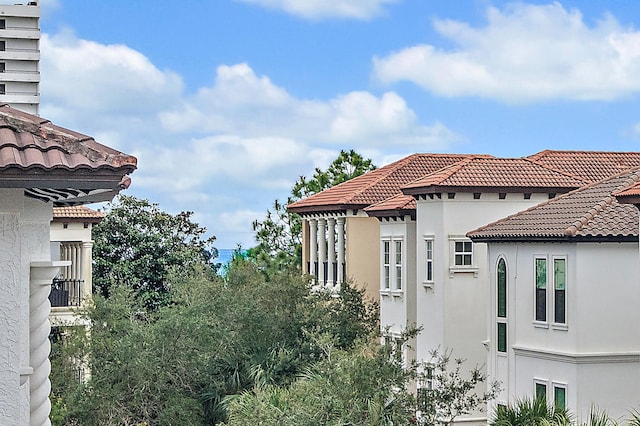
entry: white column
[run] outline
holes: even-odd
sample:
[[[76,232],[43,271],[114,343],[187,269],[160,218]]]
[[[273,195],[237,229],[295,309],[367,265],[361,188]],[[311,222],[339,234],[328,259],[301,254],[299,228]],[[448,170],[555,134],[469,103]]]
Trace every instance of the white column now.
[[[81,276],[84,281],[84,285],[81,289],[81,304],[90,301],[92,297],[92,253],[93,241],[86,241],[82,243],[82,247]]]
[[[49,418],[51,405],[49,399],[51,387],[49,376],[51,368],[49,357],[51,347],[49,339],[50,329],[49,316],[51,309],[48,297],[51,289],[51,284],[53,279],[59,271],[59,267],[71,265],[69,261],[48,262],[32,262],[30,270],[29,331],[30,366],[32,370],[30,381],[30,426],[51,426]]]
[[[338,266],[338,280],[337,282],[338,286],[343,283],[343,279],[345,270],[345,260],[346,256],[345,247],[345,218],[340,216],[337,220],[337,228],[338,250],[337,258]]]
[[[326,219],[318,219],[318,248],[319,246],[318,267],[319,271],[318,276],[318,285],[324,285],[327,278],[325,274],[325,270],[324,265],[327,259],[326,252],[327,248],[326,239]]]
[[[318,229],[317,225],[318,223],[317,219],[309,219],[309,224],[310,230],[309,234],[310,238],[309,246],[310,260],[310,269],[309,267],[310,274],[317,278],[318,274],[318,270],[317,266],[318,256]]]
[[[333,287],[336,283],[334,281],[334,271],[336,259],[335,234],[335,224],[336,222],[334,218],[330,218],[327,220],[328,226],[328,231],[327,229],[328,239],[328,276],[327,283],[329,287]]]

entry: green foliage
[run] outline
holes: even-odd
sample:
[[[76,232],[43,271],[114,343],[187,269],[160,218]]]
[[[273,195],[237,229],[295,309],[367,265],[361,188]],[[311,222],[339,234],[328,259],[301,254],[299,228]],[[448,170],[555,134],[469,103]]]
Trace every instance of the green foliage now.
[[[302,176],[296,181],[285,204],[275,199],[272,211],[267,209],[266,218],[262,221],[257,220],[253,222],[257,245],[249,251],[249,257],[255,260],[261,265],[269,270],[292,271],[300,268],[302,257],[301,245],[302,231],[302,222],[300,216],[289,212],[285,206],[298,200],[320,192],[326,189],[361,175],[376,168],[370,159],[365,159],[353,150],[347,151],[341,150],[340,154],[332,163],[325,172],[317,167],[311,179]]]
[[[90,339],[82,341],[91,372],[90,381],[64,396],[68,419],[84,425],[148,424],[154,425],[189,424],[213,424],[226,419],[224,398],[258,386],[286,387],[316,363],[328,357],[318,342],[328,336],[339,350],[348,350],[378,327],[374,319],[375,308],[366,307],[359,293],[347,288],[337,298],[311,292],[309,283],[297,274],[273,274],[268,279],[253,263],[238,257],[223,278],[203,270],[190,276],[172,274],[168,279],[172,287],[172,303],[149,312],[131,288],[121,285],[111,287],[109,299],[96,296],[95,305],[89,312],[92,329]]]
[[[494,399],[499,390],[499,382],[492,382],[486,385],[487,377],[478,366],[472,368],[467,374],[463,374],[462,367],[465,360],[458,358],[453,360],[451,349],[441,353],[432,350],[430,361],[419,366],[418,383],[422,384],[418,396],[418,404],[421,412],[420,424],[427,425],[450,425],[459,415],[464,415],[483,408],[487,401]],[[487,391],[480,389],[481,384]]]
[[[134,197],[121,195],[107,209],[107,216],[93,228],[92,235],[95,242],[93,250],[94,289],[102,295],[108,297],[113,286],[122,285],[130,287],[147,308],[156,308],[161,305],[168,303],[170,299],[167,278],[172,269],[177,268],[184,271],[203,266],[213,271],[215,267],[213,261],[218,254],[213,245],[216,237],[205,237],[206,229],[191,221],[192,212],[183,212],[173,215],[161,211],[157,205]]]
[[[276,425],[280,426],[315,425],[406,425],[415,423],[415,399],[406,387],[413,377],[411,371],[403,368],[402,363],[392,355],[392,348],[390,344],[381,345],[374,343],[359,345],[356,350],[347,351],[336,348],[330,339],[321,339],[316,341],[326,355],[322,360],[314,364],[288,387],[260,386],[228,399],[229,407],[229,426]]]
[[[491,423],[494,426],[544,426],[548,425],[559,426],[571,424],[570,415],[566,410],[549,405],[544,397],[534,399],[524,399],[518,400],[515,404],[507,406],[499,406]]]

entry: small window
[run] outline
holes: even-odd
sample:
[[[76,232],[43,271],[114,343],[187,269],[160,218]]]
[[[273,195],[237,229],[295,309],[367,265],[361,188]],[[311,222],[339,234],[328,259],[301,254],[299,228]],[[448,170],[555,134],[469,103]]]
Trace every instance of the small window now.
[[[501,318],[506,318],[507,314],[507,293],[506,264],[505,260],[501,258],[498,262],[497,269],[497,316]]]
[[[536,399],[540,399],[546,401],[547,397],[547,388],[546,384],[537,382],[535,384],[535,395]]]
[[[2,95],[6,94],[6,85],[4,84],[0,84],[0,95]]]
[[[396,290],[402,290],[402,280],[403,276],[402,271],[402,241],[395,241],[395,274]]]
[[[433,282],[433,240],[427,239],[425,242],[425,282]]]
[[[383,289],[387,291],[390,287],[390,241],[383,241],[383,267],[384,271]]]
[[[456,241],[454,249],[454,264],[457,266],[472,266],[472,242],[468,241]]]
[[[0,40],[0,51],[5,51],[6,49],[6,41],[2,40]]]
[[[554,259],[554,322],[558,324],[566,324],[566,263],[565,259]]]
[[[559,409],[566,409],[566,388],[562,386],[554,386],[554,406]]]
[[[0,19],[0,30],[2,30],[6,29],[6,20],[4,19]]]
[[[537,258],[535,261],[535,321],[547,322],[547,318],[546,314],[547,310],[546,302],[547,296],[546,290],[547,286],[547,260],[543,258]]]
[[[0,63],[0,73],[4,73],[5,72],[6,64],[7,63],[1,62]]]
[[[497,325],[497,351],[502,353],[506,353],[507,349],[507,324],[503,322],[499,322]]]

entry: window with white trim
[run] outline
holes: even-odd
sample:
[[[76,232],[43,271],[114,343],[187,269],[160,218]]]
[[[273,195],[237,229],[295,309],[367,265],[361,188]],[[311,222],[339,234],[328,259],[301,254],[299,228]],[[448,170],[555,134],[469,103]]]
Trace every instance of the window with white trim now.
[[[554,300],[553,306],[554,312],[554,323],[559,324],[566,324],[566,302],[567,304],[566,295],[566,258],[553,258],[553,284],[554,292],[553,296]]]
[[[534,395],[536,399],[540,399],[546,401],[547,401],[547,382],[543,380],[538,379],[534,379]]]
[[[566,385],[554,383],[553,386],[554,402],[554,407],[560,409],[566,409]]]
[[[424,282],[429,284],[434,282],[433,255],[434,247],[434,242],[432,237],[425,237],[425,278]]]
[[[402,241],[396,240],[395,243],[395,290],[401,291],[403,287],[402,283],[403,277],[402,256],[402,250],[403,246]]]
[[[382,290],[390,290],[390,266],[391,252],[390,254],[391,243],[388,239],[382,242],[383,246],[383,277]]]
[[[496,299],[497,310],[496,314],[497,318],[497,351],[501,353],[507,353],[507,268],[505,258],[499,258],[496,269]]]
[[[539,257],[534,259],[535,270],[534,285],[535,283],[534,306],[534,317],[535,321],[543,322],[547,322],[547,259]]]
[[[473,243],[470,241],[454,241],[454,265],[456,266],[469,267],[473,265]]]
[[[382,276],[381,281],[381,291],[388,292],[399,292],[403,291],[404,285],[404,246],[402,237],[396,237],[386,236],[381,239]]]

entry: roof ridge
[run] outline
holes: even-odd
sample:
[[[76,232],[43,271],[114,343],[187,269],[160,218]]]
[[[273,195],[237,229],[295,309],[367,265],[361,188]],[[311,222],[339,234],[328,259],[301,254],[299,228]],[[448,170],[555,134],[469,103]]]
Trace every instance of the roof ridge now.
[[[458,161],[452,164],[422,176],[404,185],[403,184],[403,188],[409,186],[414,183],[428,178],[437,176],[442,175],[441,181],[452,176],[456,172],[463,168],[464,166],[468,164],[475,158],[487,158],[486,156],[470,154],[469,156],[462,158]]]
[[[570,178],[575,179],[585,184],[595,183],[594,181],[588,180],[581,177],[565,171],[556,168],[543,163],[532,159],[527,157],[523,157],[520,159],[542,167],[546,169],[563,175]]]

